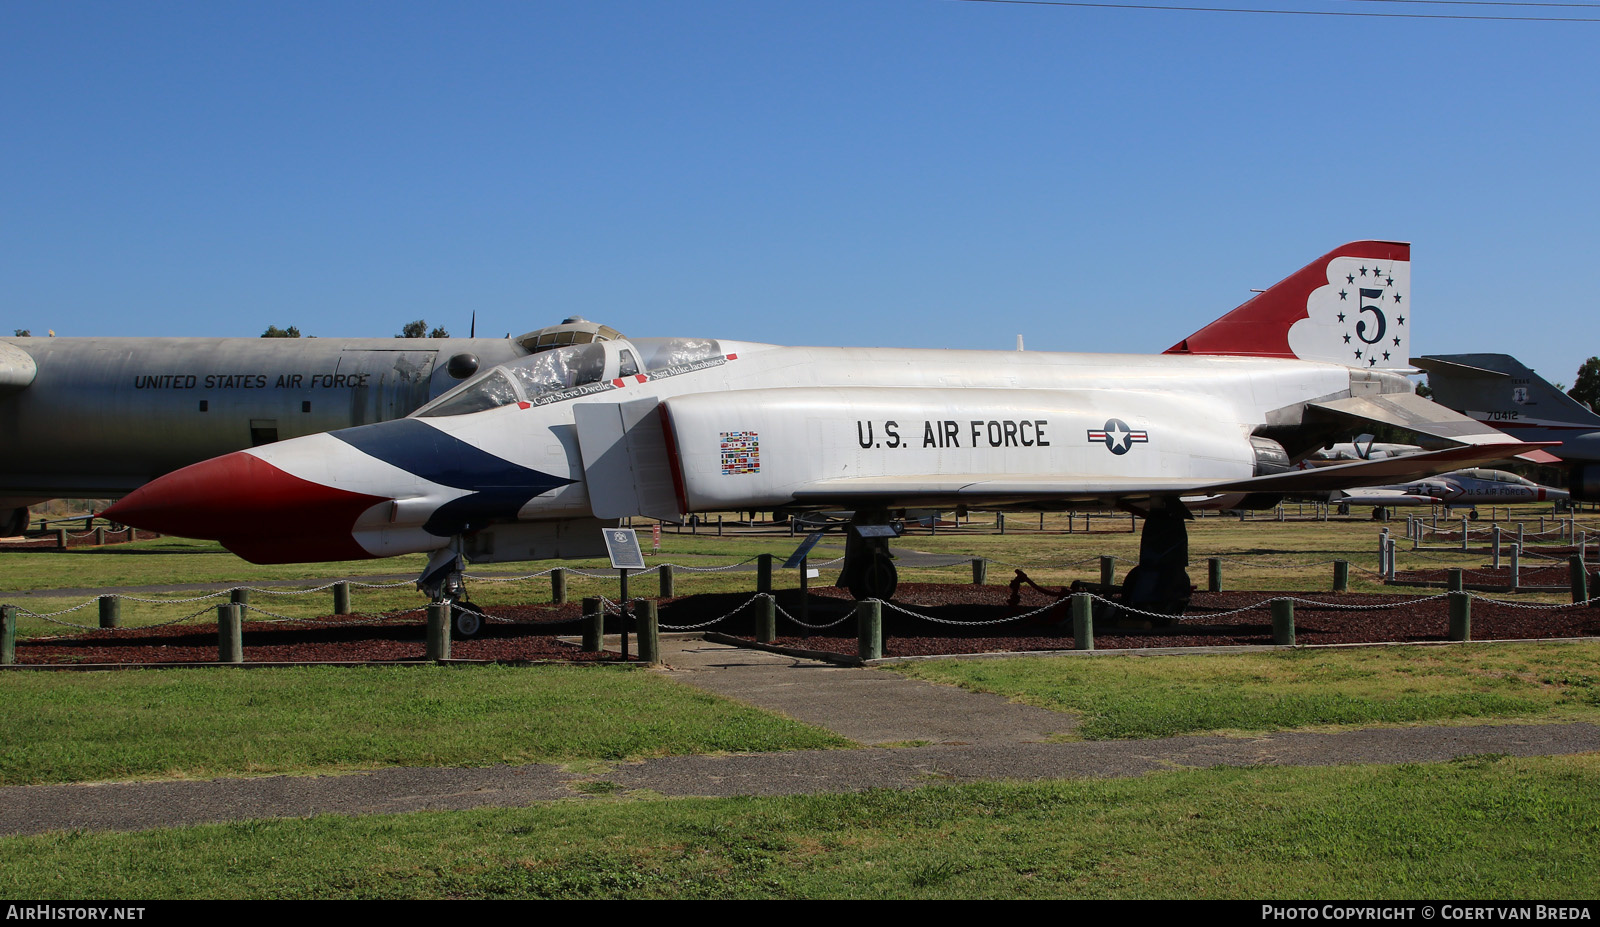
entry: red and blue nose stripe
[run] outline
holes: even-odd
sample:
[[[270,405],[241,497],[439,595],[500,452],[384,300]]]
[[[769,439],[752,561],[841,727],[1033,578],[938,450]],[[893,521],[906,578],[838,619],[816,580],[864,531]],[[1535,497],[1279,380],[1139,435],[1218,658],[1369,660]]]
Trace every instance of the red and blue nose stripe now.
[[[514,520],[522,507],[533,498],[577,481],[525,467],[495,455],[417,419],[405,419],[332,432],[333,436],[368,456],[435,484],[469,492],[436,508],[422,527],[431,534],[447,537],[481,528],[491,523]]]
[[[245,559],[260,563],[301,562],[373,558],[352,534],[358,519],[377,504],[415,495],[416,482],[390,487],[377,480],[352,480],[367,491],[354,491],[299,477],[253,453],[238,452],[180,469],[143,486],[107,510],[106,516],[137,527],[181,536],[216,540]],[[440,487],[467,491],[430,511],[421,529],[442,539],[475,530],[494,522],[514,520],[522,507],[534,497],[576,481],[510,463],[418,420],[400,420],[344,430],[329,435],[361,453],[348,455],[352,477],[360,473],[363,458],[377,460]],[[292,441],[274,447],[273,457],[289,467],[296,447]],[[328,444],[299,446],[325,460]]]
[[[373,505],[387,500],[383,497],[345,490],[296,477],[249,453],[237,452],[176,470],[134,491],[104,512],[107,517],[125,524],[178,536],[216,540],[244,559],[259,563],[360,559],[373,557],[350,534],[355,520]]]

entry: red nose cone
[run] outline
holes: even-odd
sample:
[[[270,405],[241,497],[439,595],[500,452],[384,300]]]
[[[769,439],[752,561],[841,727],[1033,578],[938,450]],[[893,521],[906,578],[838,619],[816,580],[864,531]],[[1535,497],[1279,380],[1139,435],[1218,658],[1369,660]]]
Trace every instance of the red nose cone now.
[[[301,562],[371,558],[350,534],[357,516],[386,498],[347,491],[295,477],[248,453],[237,452],[180,469],[148,483],[106,510],[105,516],[118,522],[166,534],[216,540],[241,557],[256,563]]]

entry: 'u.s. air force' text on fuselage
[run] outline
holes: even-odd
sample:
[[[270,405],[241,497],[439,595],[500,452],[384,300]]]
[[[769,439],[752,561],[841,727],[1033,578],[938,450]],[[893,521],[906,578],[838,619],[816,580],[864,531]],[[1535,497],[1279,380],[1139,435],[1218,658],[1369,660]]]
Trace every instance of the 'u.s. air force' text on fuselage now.
[[[1007,420],[969,420],[968,445],[961,444],[962,422],[953,420],[930,420],[922,422],[921,445],[913,445],[914,439],[901,433],[901,424],[894,420],[884,420],[879,428],[876,422],[860,420],[856,422],[858,445],[864,449],[879,447],[896,448],[917,446],[924,447],[1029,447],[1049,447],[1050,443],[1045,434],[1045,428],[1050,422],[1046,419],[1033,419]],[[908,427],[913,435],[917,429],[914,424]]]

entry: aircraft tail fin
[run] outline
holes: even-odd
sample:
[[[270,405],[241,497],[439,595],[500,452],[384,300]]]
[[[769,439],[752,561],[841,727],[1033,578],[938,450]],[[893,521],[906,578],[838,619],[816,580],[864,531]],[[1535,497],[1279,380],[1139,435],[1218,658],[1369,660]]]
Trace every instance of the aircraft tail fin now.
[[[1168,349],[1165,353],[1295,358],[1364,368],[1409,369],[1409,333],[1411,326],[1408,242],[1358,241],[1338,247]]]
[[[1512,433],[1534,429],[1575,429],[1585,431],[1600,429],[1600,415],[1574,399],[1511,356],[1503,354],[1430,355],[1414,359],[1413,364],[1428,372],[1434,401]]]

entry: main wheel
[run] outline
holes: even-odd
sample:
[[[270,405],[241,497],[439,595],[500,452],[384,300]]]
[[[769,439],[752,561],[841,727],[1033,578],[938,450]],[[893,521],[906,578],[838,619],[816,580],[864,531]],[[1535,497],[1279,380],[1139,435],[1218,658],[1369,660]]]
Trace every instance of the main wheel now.
[[[875,555],[859,570],[851,577],[848,587],[851,594],[856,600],[869,599],[890,600],[897,589],[897,571],[891,557],[880,553]]]
[[[25,507],[19,507],[4,513],[3,522],[0,522],[0,535],[10,537],[24,534],[29,523],[29,509]]]
[[[481,631],[483,624],[483,614],[466,601],[449,602],[456,637],[463,639],[469,639],[474,637]]]
[[[1182,614],[1189,604],[1193,586],[1187,573],[1181,570],[1159,572],[1142,564],[1131,569],[1125,578],[1122,589],[1122,604],[1142,611],[1159,613],[1176,617]]]

